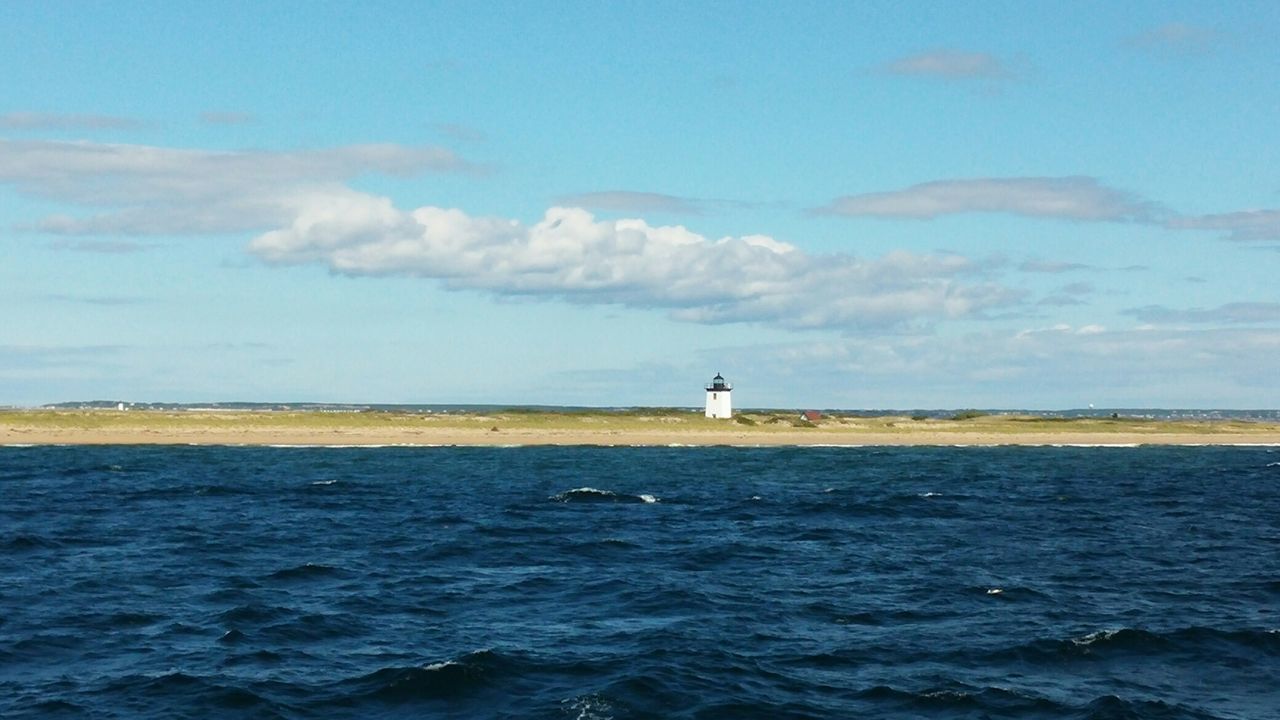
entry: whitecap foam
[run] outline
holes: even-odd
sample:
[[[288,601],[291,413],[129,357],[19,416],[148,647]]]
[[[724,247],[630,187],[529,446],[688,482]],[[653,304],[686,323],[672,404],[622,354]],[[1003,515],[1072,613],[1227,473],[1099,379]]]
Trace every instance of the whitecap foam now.
[[[321,486],[325,486],[334,484],[338,482],[335,478],[330,480],[325,480],[315,481],[309,484],[314,486],[318,485]]]
[[[281,443],[261,445],[263,447],[286,449],[364,449],[397,448],[450,447],[455,447],[451,444],[429,443],[379,443],[375,444],[347,443],[300,443],[292,444]],[[248,443],[229,443],[225,446],[236,447],[251,447],[255,445]],[[188,443],[188,445],[201,446],[205,443]]]
[[[617,494],[611,491],[598,489],[591,487],[581,487],[565,491],[552,496],[547,499],[559,502],[570,502],[576,500],[590,499],[597,500],[616,500]]]
[[[1092,447],[1115,448],[1135,448],[1142,447],[1145,443],[1104,443],[1088,444],[1083,443],[1079,444],[1068,445],[1071,447]]]
[[[1118,629],[1108,629],[1092,632],[1080,638],[1072,638],[1071,642],[1076,645],[1081,646],[1087,646],[1099,641],[1104,641],[1113,637],[1118,633],[1122,631]]]
[[[559,502],[577,502],[581,501],[592,502],[639,503],[652,504],[660,502],[660,498],[651,494],[626,494],[587,486],[565,491],[552,496],[548,499]]]
[[[612,720],[613,707],[607,700],[597,695],[592,694],[575,698],[562,699],[561,703],[570,713],[576,713],[573,720]]]

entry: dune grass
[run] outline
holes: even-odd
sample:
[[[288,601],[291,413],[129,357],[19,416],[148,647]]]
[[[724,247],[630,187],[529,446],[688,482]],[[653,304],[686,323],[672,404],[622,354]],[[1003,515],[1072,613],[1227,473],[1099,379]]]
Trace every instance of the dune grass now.
[[[830,414],[812,422],[802,419],[798,411],[744,411],[731,420],[708,419],[701,412],[666,408],[621,410],[551,411],[515,409],[483,413],[436,413],[288,411],[58,410],[0,410],[0,428],[102,432],[172,432],[227,431],[271,432],[396,431],[436,428],[463,430],[580,431],[595,433],[658,432],[731,432],[748,435],[778,433],[840,434],[845,433],[893,434],[937,433],[1010,435],[1071,433],[1076,434],[1262,434],[1280,431],[1278,424],[1242,421],[1154,420],[1142,418],[1076,418],[993,415],[963,412],[947,419],[898,416],[868,417]]]

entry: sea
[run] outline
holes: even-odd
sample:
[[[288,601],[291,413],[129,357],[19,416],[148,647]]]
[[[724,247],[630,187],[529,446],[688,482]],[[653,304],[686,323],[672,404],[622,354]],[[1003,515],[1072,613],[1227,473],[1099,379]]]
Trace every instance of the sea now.
[[[0,718],[1064,718],[1135,719],[1280,718],[1280,447],[263,447],[0,447]]]

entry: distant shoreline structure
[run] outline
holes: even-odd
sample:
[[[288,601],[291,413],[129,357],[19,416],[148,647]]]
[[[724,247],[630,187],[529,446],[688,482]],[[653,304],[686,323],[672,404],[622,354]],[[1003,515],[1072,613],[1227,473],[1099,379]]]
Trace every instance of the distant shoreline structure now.
[[[599,406],[487,403],[355,403],[235,401],[190,403],[168,402],[137,402],[117,400],[94,400],[51,403],[31,408],[12,406],[0,408],[12,410],[118,410],[121,405],[128,411],[181,411],[214,413],[257,412],[296,412],[351,413],[371,412],[417,414],[518,413],[590,413],[623,414],[674,412],[702,414],[705,408],[698,406]],[[748,414],[818,411],[825,415],[868,418],[885,417],[922,417],[934,419],[949,419],[964,413],[996,416],[1025,416],[1049,418],[1107,418],[1114,417],[1154,420],[1239,420],[1267,422],[1280,422],[1280,409],[1087,407],[1049,410],[1012,408],[832,408],[797,406],[792,408],[759,407],[753,408],[735,408],[736,412]]]

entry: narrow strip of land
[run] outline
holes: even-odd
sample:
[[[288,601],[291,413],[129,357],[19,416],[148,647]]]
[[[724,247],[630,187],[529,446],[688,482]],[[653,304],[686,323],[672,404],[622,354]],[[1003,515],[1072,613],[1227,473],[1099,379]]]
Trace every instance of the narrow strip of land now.
[[[747,413],[730,420],[710,420],[690,412],[518,412],[486,414],[440,413],[389,413],[114,411],[21,410],[0,412],[0,445],[97,445],[120,444],[182,445],[449,445],[468,446],[515,445],[703,446],[716,445],[809,446],[920,445],[924,446],[1051,445],[1280,445],[1280,424],[1241,421],[1176,421],[1135,418],[1047,418],[994,415],[949,419],[894,417],[825,416],[814,421],[786,413]]]

